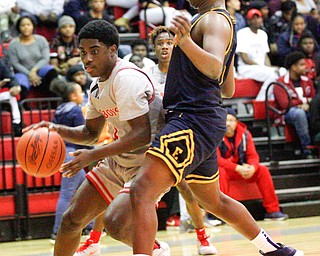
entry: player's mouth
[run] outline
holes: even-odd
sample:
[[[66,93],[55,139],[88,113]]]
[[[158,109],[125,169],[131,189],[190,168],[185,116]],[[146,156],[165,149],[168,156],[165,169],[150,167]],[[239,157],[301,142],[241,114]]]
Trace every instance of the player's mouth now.
[[[168,56],[168,52],[162,52],[161,54],[162,58],[167,58]]]
[[[87,73],[91,73],[93,69],[93,67],[89,66],[85,66],[85,70]]]

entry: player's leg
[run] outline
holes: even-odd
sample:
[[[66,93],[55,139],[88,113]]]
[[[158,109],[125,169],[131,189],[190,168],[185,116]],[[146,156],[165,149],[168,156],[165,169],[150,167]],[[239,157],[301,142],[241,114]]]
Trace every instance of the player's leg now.
[[[128,189],[123,189],[127,192],[122,192],[117,195],[108,208],[104,216],[104,222],[105,228],[108,233],[111,237],[128,245],[128,246],[132,246],[132,210],[129,191]],[[156,240],[153,247],[153,254],[151,255],[158,256],[170,256],[170,249],[168,245],[164,242]]]
[[[301,252],[289,247],[284,247],[276,243],[269,237],[267,233],[260,228],[247,210],[243,205],[231,198],[223,194],[219,189],[219,184],[217,180],[215,182],[207,184],[190,183],[189,186],[199,202],[207,211],[222,219],[240,233],[246,237],[260,250],[266,253],[262,255],[287,256],[300,256],[305,255]],[[269,252],[275,252],[275,254],[269,254]]]
[[[54,249],[54,255],[59,256],[72,256],[77,249],[79,245],[82,229],[87,226],[90,222],[102,213],[108,206],[106,202],[97,191],[93,185],[87,180],[85,180],[77,191],[73,200],[70,206],[63,216],[60,228],[58,231]]]
[[[134,221],[132,225],[133,227],[133,250],[134,254],[143,253],[147,255],[152,255],[153,246],[157,230],[157,218],[155,204],[158,198],[168,189],[175,184],[175,178],[169,168],[164,161],[150,154],[147,154],[146,158],[131,186],[131,192],[130,192],[132,207],[132,216]]]
[[[90,235],[83,244],[79,247],[74,255],[75,256],[97,255],[100,255],[100,239],[103,232],[104,226],[103,224],[104,212],[101,215],[96,218],[95,218],[93,227],[90,233]],[[97,252],[96,253],[96,254],[93,253]]]
[[[209,240],[210,236],[206,234],[203,217],[202,211],[197,201],[194,197],[185,180],[182,180],[177,186],[177,187],[179,191],[186,203],[187,209],[188,212],[191,218],[196,231],[197,237],[199,243],[198,248],[198,253],[201,255],[209,255],[216,254],[217,252],[216,248],[213,246]]]

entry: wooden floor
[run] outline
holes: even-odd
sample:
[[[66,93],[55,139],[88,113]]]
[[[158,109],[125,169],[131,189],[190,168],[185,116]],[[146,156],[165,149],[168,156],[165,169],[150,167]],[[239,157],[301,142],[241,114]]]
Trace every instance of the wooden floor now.
[[[283,221],[259,222],[259,225],[269,233],[275,241],[290,245],[304,251],[306,256],[316,255],[320,256],[320,216],[316,217],[300,218]],[[208,232],[211,236],[211,240],[217,248],[219,256],[249,256],[260,255],[255,247],[246,240],[227,225],[217,227],[208,229]],[[48,256],[52,255],[53,247],[47,238],[41,240],[37,240],[17,242],[0,243],[0,256]],[[195,233],[181,234],[177,231],[159,231],[157,237],[161,240],[168,242],[171,248],[171,256],[193,256],[197,255],[196,238]],[[102,238],[101,255],[116,256],[132,255],[130,248],[106,236]]]

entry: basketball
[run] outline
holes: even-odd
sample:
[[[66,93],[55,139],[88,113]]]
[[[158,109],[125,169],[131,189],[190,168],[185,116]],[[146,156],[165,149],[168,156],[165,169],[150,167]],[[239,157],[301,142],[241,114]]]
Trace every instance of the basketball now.
[[[25,172],[30,175],[37,177],[47,177],[52,175],[58,171],[60,166],[64,162],[66,154],[66,150],[65,145],[63,140],[57,132],[50,130],[45,127],[36,129],[32,129],[22,135],[20,139],[17,144],[16,151],[17,160],[20,165]]]

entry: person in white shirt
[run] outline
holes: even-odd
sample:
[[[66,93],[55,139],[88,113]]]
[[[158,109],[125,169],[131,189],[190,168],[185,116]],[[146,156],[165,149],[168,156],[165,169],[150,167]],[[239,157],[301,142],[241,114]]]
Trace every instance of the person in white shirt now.
[[[278,67],[271,66],[270,61],[268,55],[269,50],[268,41],[268,35],[261,29],[260,29],[263,23],[262,14],[259,10],[255,9],[250,9],[247,14],[248,27],[241,29],[237,32],[237,45],[236,52],[238,56],[238,73],[240,77],[253,79],[257,81],[263,82],[261,89],[256,99],[259,100],[265,100],[265,91],[267,87],[271,82],[275,81],[278,77]],[[272,93],[270,89],[270,94],[269,100],[271,96],[272,98]]]

